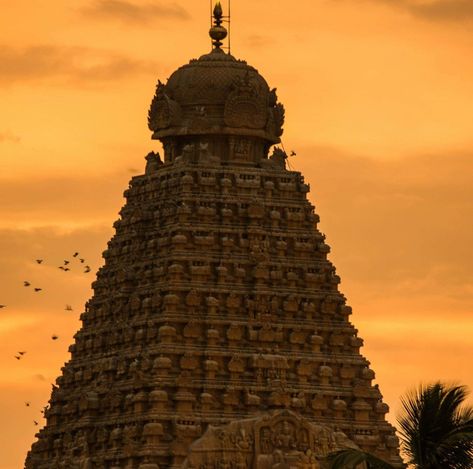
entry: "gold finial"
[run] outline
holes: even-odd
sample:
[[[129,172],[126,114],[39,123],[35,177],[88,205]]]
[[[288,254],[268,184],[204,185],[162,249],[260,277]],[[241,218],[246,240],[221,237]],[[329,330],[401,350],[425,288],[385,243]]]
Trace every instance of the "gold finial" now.
[[[226,38],[228,33],[226,28],[222,26],[223,18],[223,10],[220,1],[217,1],[213,10],[213,22],[214,24],[210,30],[209,34],[212,39],[212,43],[215,49],[220,49],[223,44],[222,40]]]
[[[214,17],[217,19],[221,19],[223,15],[223,10],[220,1],[217,1],[214,8]]]

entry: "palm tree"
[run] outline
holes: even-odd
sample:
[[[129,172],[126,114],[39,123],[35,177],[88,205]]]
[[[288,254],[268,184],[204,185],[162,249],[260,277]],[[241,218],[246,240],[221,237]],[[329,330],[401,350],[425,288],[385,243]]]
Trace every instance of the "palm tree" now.
[[[401,401],[403,409],[398,421],[400,428],[400,433],[402,449],[407,458],[407,462],[416,469],[473,469],[473,407],[464,405],[468,393],[465,386],[454,385],[450,386],[440,382],[427,386],[422,386],[417,390],[409,392]]]
[[[412,469],[473,469],[473,407],[464,404],[468,393],[466,386],[450,385],[441,382],[437,382],[409,392],[401,399],[402,409],[398,422],[400,429],[401,448],[407,459],[407,462]],[[358,450],[347,449],[332,454],[329,459],[330,469],[355,469],[365,463],[368,469],[394,469],[392,465],[369,454]]]

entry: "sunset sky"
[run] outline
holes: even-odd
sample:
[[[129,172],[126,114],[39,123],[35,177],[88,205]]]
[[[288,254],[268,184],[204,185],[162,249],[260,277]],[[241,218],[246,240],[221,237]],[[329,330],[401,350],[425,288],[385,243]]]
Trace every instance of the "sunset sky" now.
[[[473,4],[472,0],[233,0],[232,5],[232,54],[249,62],[261,72],[286,106],[285,147],[298,153],[289,162],[311,185],[310,198],[321,218],[320,227],[332,249],[330,257],[342,279],[341,289],[354,311],[352,320],[366,342],[362,352],[371,362],[394,422],[400,395],[416,384],[437,379],[458,381],[473,388]],[[52,384],[69,355],[67,349],[80,325],[78,321],[115,220],[124,201],[122,195],[131,176],[144,170],[144,155],[160,146],[151,140],[145,119],[158,77],[163,81],[179,66],[209,51],[207,0],[169,1],[135,0],[0,0],[0,303],[8,306],[0,310],[0,469],[21,469],[26,453],[43,421],[39,410],[47,404]],[[76,262],[67,274],[57,268],[77,250],[85,257],[93,271],[86,275]],[[28,351],[20,361],[13,358],[18,351]],[[44,291],[33,293],[35,285]],[[74,311],[63,310],[68,303]]]

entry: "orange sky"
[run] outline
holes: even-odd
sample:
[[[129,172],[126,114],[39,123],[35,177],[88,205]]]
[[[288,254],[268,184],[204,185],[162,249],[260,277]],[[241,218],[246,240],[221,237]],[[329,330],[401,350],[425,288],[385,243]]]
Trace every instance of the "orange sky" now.
[[[232,53],[258,68],[286,105],[285,147],[298,151],[291,164],[311,185],[311,194],[332,251],[330,257],[342,278],[341,288],[355,310],[352,319],[366,343],[362,353],[370,359],[382,392],[396,414],[399,395],[417,383],[436,379],[455,380],[473,387],[473,219],[473,2],[467,0],[233,0]],[[47,403],[51,384],[65,360],[90,285],[123,200],[122,194],[132,174],[143,169],[146,152],[159,149],[147,130],[146,116],[157,78],[166,79],[176,67],[208,51],[208,1],[94,0],[1,0],[0,21],[0,303],[8,305],[0,311],[0,469],[19,469],[36,430],[32,420],[42,422],[39,410]],[[77,249],[82,252],[94,271],[86,275],[76,266],[66,274],[56,268]],[[23,279],[44,288],[38,295],[22,287]],[[13,357],[21,349],[28,351],[20,362]],[[36,257],[45,257],[44,266],[35,264]],[[65,303],[73,305],[74,311],[64,312]],[[56,342],[49,338],[54,332],[60,336]]]

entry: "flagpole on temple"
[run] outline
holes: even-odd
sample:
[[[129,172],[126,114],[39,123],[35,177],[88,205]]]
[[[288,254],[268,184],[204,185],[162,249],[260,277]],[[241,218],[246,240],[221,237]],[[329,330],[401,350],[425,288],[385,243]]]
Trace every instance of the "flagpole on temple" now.
[[[228,52],[230,55],[231,51],[231,0],[228,0]]]

